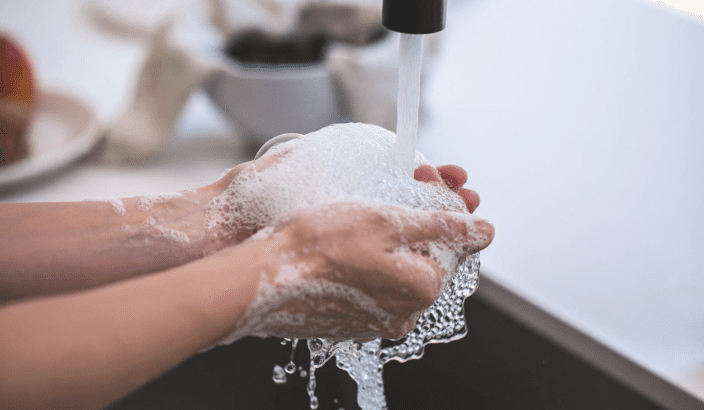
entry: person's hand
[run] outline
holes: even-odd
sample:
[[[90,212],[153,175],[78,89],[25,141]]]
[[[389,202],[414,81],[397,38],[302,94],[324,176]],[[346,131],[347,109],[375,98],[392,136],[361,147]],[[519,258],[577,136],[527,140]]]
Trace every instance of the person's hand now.
[[[414,325],[418,312],[428,307],[439,297],[446,276],[454,266],[445,266],[436,258],[441,255],[433,253],[431,244],[442,244],[455,258],[484,249],[493,240],[494,228],[487,221],[460,213],[440,211],[420,211],[383,205],[379,206],[354,203],[318,206],[296,211],[278,225],[266,240],[268,266],[260,278],[259,296],[251,306],[238,333],[304,338],[323,337],[332,339],[397,338],[406,334]]]
[[[439,185],[451,190],[459,195],[465,203],[469,212],[473,213],[479,205],[480,199],[477,192],[463,187],[468,178],[465,170],[457,165],[446,165],[435,167],[428,165],[421,165],[414,171],[414,178],[418,181]],[[253,169],[260,172],[274,165],[285,156],[285,152],[280,154],[266,155],[256,160],[242,163],[230,170],[216,182],[199,190],[206,195],[214,196],[225,190],[234,179],[242,172],[248,169]],[[221,231],[219,235],[224,239],[223,244],[234,245],[240,243],[250,237],[260,227],[249,227],[249,229],[241,229],[237,231]]]
[[[449,189],[458,194],[464,201],[469,212],[473,213],[479,205],[480,201],[478,194],[474,191],[463,187],[467,180],[467,174],[464,169],[456,165],[444,165],[436,168],[429,165],[421,165],[414,171],[414,178],[418,181],[444,185]]]

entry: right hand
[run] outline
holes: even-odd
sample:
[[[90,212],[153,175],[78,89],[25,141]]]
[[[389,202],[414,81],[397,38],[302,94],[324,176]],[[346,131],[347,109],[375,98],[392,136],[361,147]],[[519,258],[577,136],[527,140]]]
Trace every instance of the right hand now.
[[[318,206],[296,211],[276,227],[266,240],[270,242],[272,252],[267,253],[271,262],[261,277],[260,294],[277,295],[266,301],[253,302],[243,324],[251,334],[301,338],[322,337],[332,339],[399,338],[412,329],[418,313],[432,304],[440,295],[447,271],[428,251],[428,243],[441,242],[460,255],[477,252],[489,245],[493,238],[494,228],[489,222],[465,214],[441,211],[422,211],[383,205],[370,205],[359,203],[346,203]]]

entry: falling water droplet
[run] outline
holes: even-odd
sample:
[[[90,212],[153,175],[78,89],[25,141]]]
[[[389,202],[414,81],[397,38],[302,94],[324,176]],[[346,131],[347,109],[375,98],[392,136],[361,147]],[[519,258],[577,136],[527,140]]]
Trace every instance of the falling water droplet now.
[[[279,365],[275,365],[273,370],[273,374],[272,378],[275,383],[278,384],[284,384],[287,382],[287,378],[283,368]]]

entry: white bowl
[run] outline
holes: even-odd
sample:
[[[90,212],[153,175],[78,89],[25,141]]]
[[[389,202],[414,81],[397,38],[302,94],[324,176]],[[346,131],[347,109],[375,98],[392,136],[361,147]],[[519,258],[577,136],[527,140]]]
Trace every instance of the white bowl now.
[[[342,120],[342,116],[334,76],[324,63],[306,65],[274,66],[243,66],[223,53],[218,57],[221,63],[210,77],[206,85],[206,89],[211,98],[239,127],[246,137],[261,145],[274,136],[285,133],[298,133],[305,134]]]

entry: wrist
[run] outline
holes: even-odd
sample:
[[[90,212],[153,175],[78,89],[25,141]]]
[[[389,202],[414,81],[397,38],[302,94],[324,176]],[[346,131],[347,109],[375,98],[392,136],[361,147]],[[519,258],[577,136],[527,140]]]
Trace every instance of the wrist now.
[[[123,245],[137,249],[141,248],[145,253],[153,256],[154,265],[151,271],[160,270],[192,261],[221,249],[229,244],[228,235],[221,229],[207,229],[206,224],[207,212],[205,207],[215,194],[209,188],[183,191],[173,194],[148,195],[124,200],[126,213],[122,227],[126,235]]]
[[[213,199],[224,191],[236,174],[246,164],[242,164],[212,184],[196,189],[186,190],[170,194],[147,195],[119,200],[106,201],[107,208],[101,207],[107,213],[105,229],[112,232],[111,236],[118,240],[111,241],[106,252],[120,254],[129,251],[130,262],[135,274],[159,271],[187,263],[240,243],[250,235],[246,232],[228,226],[214,225],[210,223],[208,205]]]
[[[206,348],[219,344],[230,343],[238,339],[249,335],[248,331],[251,326],[249,315],[253,304],[259,293],[261,282],[270,280],[272,273],[277,271],[279,239],[265,238],[245,242],[237,246],[225,248],[209,256],[177,268],[178,274],[183,275],[184,283],[190,283],[188,287],[193,297],[195,311],[199,311],[211,330],[210,337],[202,348]]]
[[[167,194],[148,195],[120,200],[109,201],[114,213],[119,214],[111,224],[117,226],[122,232],[123,239],[117,246],[132,248],[139,254],[145,254],[150,257],[140,269],[143,273],[166,269],[198,259],[224,248],[239,244],[251,235],[244,230],[210,223],[208,204],[216,197],[222,194],[234,178],[248,163],[244,163],[232,169],[217,181],[204,187]]]

